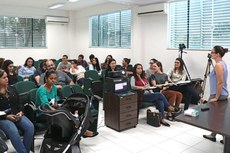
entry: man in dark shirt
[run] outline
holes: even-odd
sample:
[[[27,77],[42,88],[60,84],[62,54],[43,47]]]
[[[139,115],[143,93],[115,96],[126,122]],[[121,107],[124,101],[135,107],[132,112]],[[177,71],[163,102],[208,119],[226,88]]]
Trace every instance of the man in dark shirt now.
[[[85,68],[88,67],[88,63],[84,60],[84,57],[81,53],[78,57],[78,63],[76,64],[81,65]]]

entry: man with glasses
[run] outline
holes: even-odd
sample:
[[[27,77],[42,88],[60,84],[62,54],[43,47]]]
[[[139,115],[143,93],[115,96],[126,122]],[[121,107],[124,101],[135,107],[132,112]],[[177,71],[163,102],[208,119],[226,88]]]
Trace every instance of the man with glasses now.
[[[74,84],[72,80],[65,72],[58,70],[56,72],[57,76],[56,87],[60,89],[61,88],[63,87],[61,86],[67,85]],[[45,64],[46,66],[46,70],[54,69],[55,71],[55,65],[53,61],[51,60],[47,60]],[[43,73],[40,78],[39,84],[41,85],[44,84],[45,79],[44,81],[44,79],[45,73]]]

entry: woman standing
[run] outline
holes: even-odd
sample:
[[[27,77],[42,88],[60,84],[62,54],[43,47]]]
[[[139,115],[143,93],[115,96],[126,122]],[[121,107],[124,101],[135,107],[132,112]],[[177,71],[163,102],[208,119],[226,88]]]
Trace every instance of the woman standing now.
[[[145,90],[149,88],[149,84],[147,79],[146,78],[144,74],[143,68],[141,64],[135,64],[134,68],[133,75],[131,78],[131,83],[130,81],[131,87],[132,89],[137,90],[138,90],[143,93],[143,101],[151,101],[157,108],[161,114],[161,124],[165,125],[166,126],[171,126],[163,119],[165,118],[165,114],[164,111],[166,110],[168,113],[168,115],[171,115],[171,112],[175,110],[174,109],[172,106],[170,106],[167,100],[163,94],[159,92],[157,92],[153,93],[151,90],[147,91],[148,90]],[[139,95],[142,96],[142,94]]]
[[[22,110],[22,106],[20,106],[18,96],[16,91],[14,87],[9,85],[8,86],[8,81],[7,74],[4,70],[0,69],[0,111],[4,111],[6,113],[6,117],[2,119],[0,119],[0,128],[9,138],[13,146],[18,153],[29,153],[33,141],[34,131],[34,127],[30,120],[25,116]],[[22,141],[19,133],[18,130],[19,129],[23,131],[23,139]]]
[[[226,49],[221,46],[214,46],[211,52],[211,57],[215,62],[216,63],[213,70],[211,72],[209,76],[210,80],[210,93],[209,102],[220,102],[224,100],[227,100],[229,93],[227,87],[227,83],[228,71],[226,63],[222,60],[222,58],[228,51],[228,49]],[[210,140],[215,142],[216,140],[216,134],[218,133],[213,132],[209,135],[203,135],[203,137]],[[223,143],[223,140],[221,140],[221,143]]]

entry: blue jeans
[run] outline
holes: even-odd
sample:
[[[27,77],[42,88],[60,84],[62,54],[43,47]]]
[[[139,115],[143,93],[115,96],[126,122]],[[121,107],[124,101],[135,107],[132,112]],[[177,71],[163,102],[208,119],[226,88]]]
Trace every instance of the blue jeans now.
[[[153,103],[159,111],[161,113],[161,117],[164,118],[165,118],[165,116],[164,111],[166,110],[167,112],[169,105],[170,107],[169,103],[163,94],[159,92],[154,92],[156,93],[147,93],[147,94],[145,93],[143,97],[143,101],[148,101],[153,102]]]
[[[11,120],[0,120],[0,129],[7,135],[11,142],[17,152],[18,153],[28,153],[30,150],[32,145],[34,133],[34,126],[30,120],[25,116],[22,116],[22,117],[19,121],[15,122],[9,121]],[[20,135],[18,131],[18,129],[22,130],[23,134],[23,141],[21,140]]]

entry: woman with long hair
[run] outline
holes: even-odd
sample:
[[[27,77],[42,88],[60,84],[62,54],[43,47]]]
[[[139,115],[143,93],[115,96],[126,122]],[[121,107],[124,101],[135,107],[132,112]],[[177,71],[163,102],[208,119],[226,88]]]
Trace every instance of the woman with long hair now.
[[[105,73],[105,77],[108,77],[108,73],[112,71],[117,71],[116,64],[116,60],[112,58],[113,59],[109,59],[107,68],[106,69]]]
[[[139,96],[143,96],[143,100],[142,98],[138,98],[144,101],[151,101],[156,107],[159,111],[161,115],[161,123],[166,126],[171,126],[163,119],[165,118],[165,114],[164,111],[167,111],[170,116],[171,114],[171,112],[175,110],[174,109],[172,106],[170,106],[167,100],[163,94],[159,92],[152,92],[152,90],[146,90],[149,88],[149,84],[148,81],[145,76],[142,65],[140,64],[135,64],[133,71],[133,75],[131,78],[130,84],[132,89],[137,90],[140,92]],[[138,102],[141,103],[141,102],[142,101]]]
[[[12,85],[18,82],[18,78],[16,73],[14,69],[14,67],[13,63],[14,65],[13,61],[9,60],[5,60],[2,66],[2,69],[7,73],[8,81],[9,85]]]
[[[187,84],[182,84],[184,85],[170,86],[169,89],[171,90],[178,91],[182,93],[185,98],[185,101],[184,110],[187,110],[189,107],[189,103],[198,104],[198,102],[203,103],[205,100],[202,99],[191,86]],[[167,73],[169,81],[173,83],[177,83],[181,81],[186,81],[187,77],[186,73],[184,69],[184,62],[182,58],[176,58],[174,66],[174,68],[171,68]]]
[[[161,89],[161,93],[169,100],[169,104],[174,107],[176,112],[180,111],[180,109],[179,107],[182,100],[183,95],[180,92],[172,90],[169,90],[167,86],[168,84],[168,78],[167,74],[163,73],[163,68],[161,62],[158,61],[153,64],[153,66],[154,74],[151,75],[149,79],[151,86],[159,87]],[[171,120],[174,118],[172,116],[168,116],[168,119]]]
[[[36,70],[36,68],[34,66],[34,59],[32,57],[28,57],[25,62],[23,66],[19,69],[18,74],[19,76],[23,77],[24,80],[28,80],[31,75],[33,75]]]
[[[34,126],[32,122],[25,116],[22,110],[23,110],[23,106],[21,104],[20,106],[18,95],[15,88],[14,87],[9,85],[8,82],[7,74],[4,70],[0,69],[0,111],[4,111],[6,114],[6,116],[0,119],[0,128],[7,136],[10,140],[13,146],[18,153],[29,153],[32,145],[34,133]],[[23,138],[21,141],[21,137],[18,130],[19,129],[23,131]]]
[[[133,68],[131,64],[130,66],[130,63],[131,59],[125,58],[123,58],[122,63],[122,68],[125,72],[126,76],[132,76],[133,72]]]
[[[227,54],[228,50],[229,49],[224,48],[221,46],[214,46],[212,50],[211,51],[211,57],[215,62],[216,63],[213,70],[211,72],[209,76],[210,84],[210,91],[209,102],[220,102],[226,100],[227,100],[228,96],[229,96],[229,92],[227,88],[227,84],[228,72],[227,64],[222,59],[226,52]],[[210,140],[215,142],[216,140],[216,134],[218,133],[213,132],[209,135],[203,135],[203,137]],[[224,143],[222,139],[220,142],[223,143]],[[216,114],[219,115],[221,114]]]
[[[91,63],[89,65],[89,70],[96,70],[99,74],[101,70],[99,61],[97,57],[95,57],[91,59]]]

